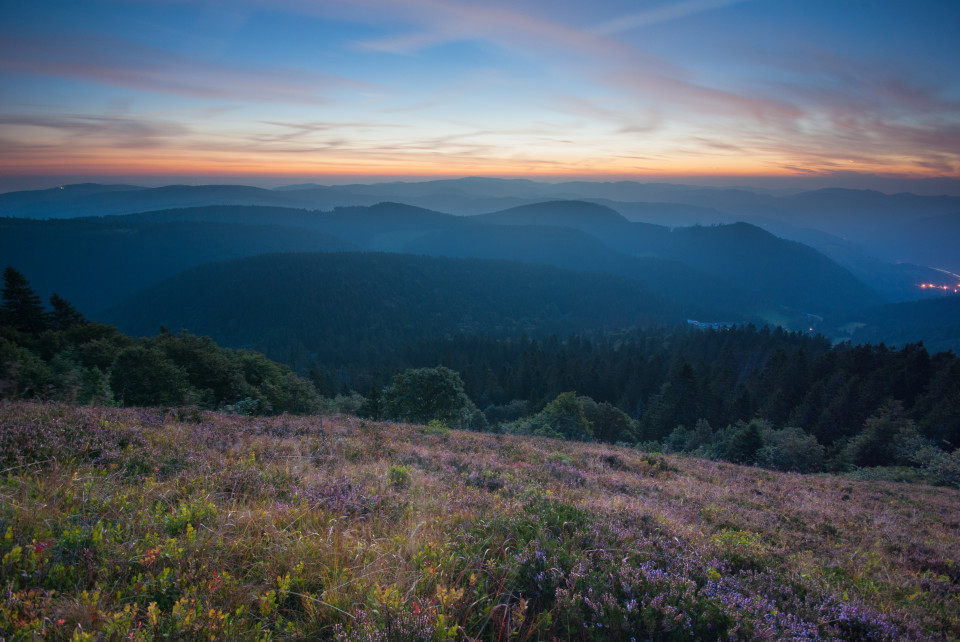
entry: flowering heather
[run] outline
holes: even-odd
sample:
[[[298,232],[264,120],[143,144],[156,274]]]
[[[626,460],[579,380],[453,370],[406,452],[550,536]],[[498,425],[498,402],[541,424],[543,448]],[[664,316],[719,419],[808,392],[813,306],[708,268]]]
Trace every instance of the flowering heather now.
[[[154,639],[295,640],[947,640],[960,638],[960,492],[944,488],[783,473],[602,445],[444,430],[406,424],[365,422],[352,417],[238,417],[206,412],[92,408],[20,402],[0,404],[0,640],[150,640]]]

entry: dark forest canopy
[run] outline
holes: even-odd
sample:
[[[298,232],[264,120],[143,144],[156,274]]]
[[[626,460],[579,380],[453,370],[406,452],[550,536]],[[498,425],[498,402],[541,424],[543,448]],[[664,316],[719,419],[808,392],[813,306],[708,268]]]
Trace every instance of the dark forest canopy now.
[[[463,301],[442,299],[435,305],[393,305],[375,289],[369,290],[370,304],[408,313],[392,330],[368,333],[365,344],[353,345],[357,310],[326,311],[324,337],[334,337],[301,366],[312,382],[255,352],[221,348],[209,338],[163,330],[152,338],[133,339],[110,326],[87,322],[64,298],[51,297],[52,310],[45,310],[24,276],[12,268],[6,269],[0,335],[0,395],[9,398],[38,398],[97,404],[195,406],[257,414],[317,412],[323,405],[320,395],[355,400],[332,407],[380,418],[435,420],[478,428],[582,440],[615,441],[788,470],[812,471],[853,466],[934,465],[927,478],[951,484],[960,442],[960,359],[948,351],[931,355],[920,343],[893,350],[884,346],[831,345],[824,337],[748,325],[715,330],[668,324],[625,331],[594,331],[528,336],[518,327],[499,326],[500,332],[439,332],[431,324],[444,321],[440,311],[480,312],[464,305],[476,297],[488,303],[504,277],[514,278],[514,305],[526,305],[551,319],[569,319],[569,311],[548,308],[516,281],[512,263],[487,265],[470,280],[456,270],[475,270],[476,263],[428,258],[434,269],[424,272],[413,257],[379,255],[399,281],[383,285],[403,293],[402,285],[441,271],[456,282],[472,282],[477,289],[460,292]],[[241,302],[227,312],[273,310],[270,303],[227,291],[224,298]],[[561,279],[573,300],[582,301],[595,283]],[[557,270],[523,268],[527,286],[557,277]],[[438,389],[453,391],[441,412],[417,400],[438,398]],[[319,262],[360,255],[309,255]],[[481,326],[501,319],[468,317]],[[602,290],[592,293],[603,301],[613,300]],[[277,283],[297,285],[288,274]],[[376,307],[370,318],[382,318],[384,311]],[[345,272],[355,267],[347,261],[339,265]],[[261,257],[275,267],[277,257]]]
[[[312,383],[296,375],[289,367],[273,362],[257,352],[221,348],[208,338],[182,332],[175,335],[165,330],[151,338],[135,339],[120,333],[115,327],[87,321],[69,302],[55,294],[50,299],[51,309],[47,311],[24,276],[10,266],[4,271],[3,304],[0,308],[0,398],[34,398],[83,404],[141,406],[195,406],[212,409],[228,409],[247,414],[309,413],[318,410],[320,399]]]

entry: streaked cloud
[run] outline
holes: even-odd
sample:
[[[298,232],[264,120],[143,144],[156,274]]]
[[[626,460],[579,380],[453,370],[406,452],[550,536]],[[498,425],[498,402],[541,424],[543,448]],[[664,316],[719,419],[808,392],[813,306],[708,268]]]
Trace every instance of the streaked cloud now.
[[[41,38],[10,37],[0,40],[0,70],[12,72],[77,79],[130,89],[208,99],[220,99],[262,102],[289,102],[309,104],[322,104],[327,101],[326,92],[347,88],[366,88],[365,84],[328,74],[299,69],[232,67],[112,37],[58,35]]]
[[[686,0],[681,2],[673,2],[641,12],[634,13],[606,21],[592,28],[592,32],[603,35],[611,35],[639,28],[653,26],[661,23],[679,19],[744,2],[749,0]]]
[[[569,3],[448,0],[354,0],[346,4],[299,0],[236,0],[228,5],[212,0],[189,3],[150,0],[118,6],[91,0],[83,8],[63,4],[79,18],[75,27],[24,20],[0,27],[0,138],[11,145],[0,153],[4,172],[16,166],[15,149],[41,164],[42,151],[71,146],[56,162],[146,168],[151,159],[163,166],[211,164],[207,171],[332,172],[515,174],[527,171],[590,173],[812,173],[841,170],[960,176],[960,73],[943,59],[924,53],[922,35],[892,63],[883,46],[889,34],[866,21],[853,38],[832,38],[819,26],[850,19],[830,3],[805,6],[813,17],[806,23],[784,17],[793,5],[757,0],[686,0],[642,4],[632,12],[624,2]],[[686,37],[702,46],[703,58],[693,57]],[[944,52],[958,50],[951,40],[939,35]]]

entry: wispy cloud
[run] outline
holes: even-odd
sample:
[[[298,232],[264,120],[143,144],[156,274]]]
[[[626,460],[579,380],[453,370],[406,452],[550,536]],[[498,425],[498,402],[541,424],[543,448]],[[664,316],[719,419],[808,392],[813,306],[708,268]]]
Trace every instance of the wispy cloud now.
[[[0,115],[0,126],[23,128],[27,127],[39,128],[74,139],[92,138],[102,144],[105,142],[117,147],[126,148],[152,148],[165,145],[170,141],[189,134],[190,130],[181,124],[159,120],[113,115],[97,115],[66,114],[54,116],[32,115]],[[49,140],[39,146],[61,146],[64,142],[62,138],[41,138],[37,140]]]
[[[83,80],[106,85],[207,99],[241,100],[251,102],[287,102],[301,104],[325,104],[330,92],[345,89],[370,88],[370,85],[339,77],[302,69],[254,68],[224,65],[185,56],[166,50],[145,46],[131,41],[89,34],[83,36],[52,34],[41,38],[5,37],[0,41],[0,70]]]
[[[742,3],[749,0],[686,0],[681,2],[674,2],[641,12],[634,13],[601,23],[590,30],[594,33],[604,35],[611,35],[639,28],[651,26]]]

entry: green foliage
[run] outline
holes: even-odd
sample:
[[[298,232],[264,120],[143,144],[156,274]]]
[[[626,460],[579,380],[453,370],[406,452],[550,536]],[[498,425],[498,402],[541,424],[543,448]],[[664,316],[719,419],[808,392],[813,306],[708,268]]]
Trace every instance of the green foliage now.
[[[446,437],[451,434],[451,430],[444,422],[437,419],[432,419],[427,425],[424,430],[425,433]]]
[[[344,414],[361,416],[365,416],[369,418],[377,418],[379,417],[365,415],[364,410],[367,406],[368,400],[355,392],[350,394],[339,394],[331,398],[325,397],[321,398],[319,406],[319,411],[325,414]]]
[[[432,420],[438,420],[460,429],[469,428],[479,429],[485,426],[485,419],[464,391],[460,375],[444,366],[432,368],[411,369],[394,376],[390,385],[382,393],[381,406],[384,417],[400,421],[416,423],[427,423]]]
[[[851,439],[844,449],[843,454],[845,461],[854,466],[861,467],[886,466],[907,462],[909,456],[904,449],[918,434],[915,423],[906,416],[902,404],[896,401],[885,403],[876,415],[869,417],[864,424],[863,431]]]
[[[910,461],[920,469],[930,482],[939,485],[949,486],[960,489],[960,448],[947,452],[933,445],[926,444],[920,447],[910,454]]]
[[[194,404],[206,409],[232,408],[238,412],[251,414],[308,413],[318,410],[320,400],[312,383],[300,378],[288,367],[271,361],[259,353],[221,349],[211,339],[182,332],[174,334],[165,331],[153,338],[136,340],[121,334],[113,327],[86,321],[70,303],[55,295],[50,299],[53,309],[49,324],[38,331],[25,332],[11,324],[17,315],[3,314],[8,325],[0,324],[0,398],[38,398],[83,404],[166,405]],[[11,293],[4,301],[16,308],[23,300],[36,302],[28,295],[31,290],[25,279],[14,270],[7,270]],[[355,408],[363,400],[356,395]]]
[[[387,477],[390,485],[401,490],[409,486],[411,477],[409,467],[402,465],[391,465],[387,472]]]
[[[66,330],[76,326],[87,324],[85,317],[69,302],[54,292],[50,298],[50,302],[52,310],[49,316],[49,328],[56,330]]]
[[[758,452],[763,445],[762,431],[770,426],[761,420],[752,420],[748,423],[740,425],[733,430],[723,449],[723,458],[735,463],[746,464],[754,463]]]
[[[527,400],[515,399],[505,404],[499,405],[489,405],[484,409],[484,413],[487,419],[492,426],[496,426],[516,421],[529,413],[530,404]]]
[[[178,405],[185,401],[189,388],[187,373],[168,359],[164,353],[158,349],[142,346],[133,346],[120,352],[110,369],[110,385],[120,403],[127,406]]]
[[[767,430],[763,432],[763,445],[756,453],[756,464],[761,467],[783,471],[806,473],[819,472],[823,470],[825,465],[825,448],[819,444],[815,437],[798,428],[788,427],[781,430]]]
[[[562,439],[582,441],[592,439],[594,435],[592,426],[586,415],[583,401],[573,392],[566,392],[559,395],[552,401],[546,405],[542,411],[530,418],[516,423],[512,430],[519,433]]]
[[[2,291],[3,313],[3,321],[19,331],[29,334],[37,334],[47,328],[46,317],[41,301],[29,284],[25,276],[12,267],[8,266],[3,273],[4,286]]]
[[[585,418],[592,428],[593,437],[600,441],[609,443],[626,442],[631,443],[636,440],[637,424],[627,414],[608,402],[597,402],[587,396],[577,397],[582,405]]]
[[[47,386],[52,376],[50,370],[45,363],[29,351],[4,337],[0,336],[0,397],[9,398],[26,398],[43,397],[47,390]]]

